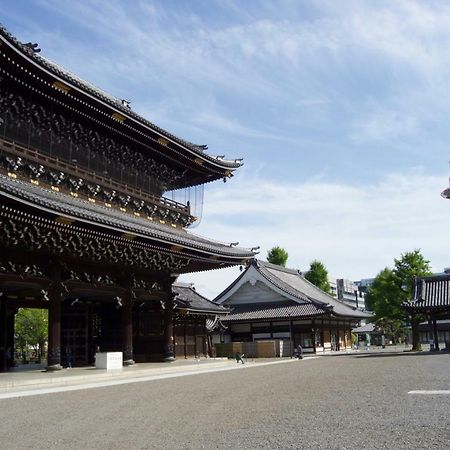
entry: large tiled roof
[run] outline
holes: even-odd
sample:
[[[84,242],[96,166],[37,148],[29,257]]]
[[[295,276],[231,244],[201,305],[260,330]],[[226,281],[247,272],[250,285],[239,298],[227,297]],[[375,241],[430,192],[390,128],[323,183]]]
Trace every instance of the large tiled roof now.
[[[256,304],[238,305],[224,320],[225,322],[232,321],[264,320],[279,319],[292,319],[310,317],[326,314],[328,312],[326,309],[312,303],[294,304],[291,302],[283,302],[282,304],[278,303],[262,304],[254,305]]]
[[[173,292],[177,294],[177,300],[181,300],[185,306],[186,309],[192,312],[203,313],[214,315],[224,315],[228,313],[228,309],[209,300],[195,291],[194,287],[190,284],[177,282],[173,284],[172,288]]]
[[[415,282],[413,299],[402,304],[405,309],[418,312],[423,311],[441,310],[450,312],[450,274],[419,278]]]
[[[109,94],[75,75],[57,64],[43,57],[36,53],[28,46],[18,41],[4,26],[0,24],[0,35],[4,37],[16,50],[24,54],[36,64],[46,70],[70,84],[93,96],[99,100],[108,104],[115,109],[120,111],[123,115],[131,117],[148,128],[190,150],[205,159],[215,164],[232,169],[240,167],[243,164],[237,160],[230,160],[218,159],[217,157],[208,155],[203,152],[206,146],[193,144],[178,137],[161,128],[139,115],[123,104],[123,100]]]
[[[221,243],[189,233],[182,229],[176,229],[165,225],[161,225],[146,219],[127,214],[113,208],[110,208],[43,187],[34,185],[28,182],[8,177],[0,174],[0,194],[15,199],[39,209],[77,219],[84,222],[102,225],[117,231],[134,233],[140,236],[147,237],[161,242],[184,246],[189,248],[213,253],[236,259],[254,257],[254,252],[248,249],[230,246],[229,244]]]

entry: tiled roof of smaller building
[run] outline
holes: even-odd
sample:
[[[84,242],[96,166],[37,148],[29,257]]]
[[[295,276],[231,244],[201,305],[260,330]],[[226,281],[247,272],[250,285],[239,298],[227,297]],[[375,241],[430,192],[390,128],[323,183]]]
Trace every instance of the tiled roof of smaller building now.
[[[186,246],[235,258],[254,257],[254,252],[250,250],[232,246],[189,233],[182,229],[176,229],[150,221],[146,219],[121,212],[115,209],[97,204],[40,186],[36,186],[28,182],[8,177],[0,174],[0,195],[5,195],[51,212],[78,218],[82,221],[92,222],[116,229],[143,235],[165,242]]]
[[[371,323],[368,323],[368,324],[358,327],[352,329],[352,332],[355,333],[370,333],[378,331],[378,330],[375,324]]]
[[[403,307],[407,310],[421,312],[436,310],[446,311],[450,312],[450,274],[449,274],[418,278],[415,280],[414,291],[414,296],[412,300],[403,303]]]
[[[259,272],[270,282],[287,293],[301,300],[315,303],[317,307],[328,308],[335,315],[351,317],[363,319],[371,317],[371,315],[358,309],[346,305],[320,289],[308,281],[298,270],[286,268],[258,260],[256,260],[256,266]]]
[[[230,310],[209,300],[205,297],[199,294],[195,289],[192,284],[184,283],[173,283],[172,289],[174,293],[178,294],[176,299],[182,302],[183,306],[178,307],[181,309],[186,309],[191,312],[204,313],[208,313],[214,315],[226,315]]]
[[[232,321],[264,320],[279,319],[291,319],[302,318],[326,314],[329,311],[311,303],[298,304],[294,304],[291,302],[282,303],[260,304],[256,309],[254,304],[238,306],[224,319],[225,322]]]

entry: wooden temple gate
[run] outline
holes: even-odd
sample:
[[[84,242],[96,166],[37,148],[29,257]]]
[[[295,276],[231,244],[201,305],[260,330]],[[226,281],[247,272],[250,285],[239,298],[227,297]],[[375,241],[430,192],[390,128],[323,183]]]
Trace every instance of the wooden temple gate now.
[[[176,353],[187,355],[204,351],[204,316],[179,318],[172,284],[180,274],[244,264],[256,255],[254,249],[244,249],[192,235],[185,229],[198,219],[191,211],[195,206],[187,200],[184,204],[165,197],[164,193],[183,189],[189,194],[191,189],[216,180],[227,180],[241,164],[240,160],[225,160],[205,153],[207,147],[185,141],[158,127],[132,111],[128,103],[109,95],[38,55],[35,45],[22,44],[0,25],[0,370],[7,369],[14,340],[14,316],[21,307],[44,308],[49,310],[48,369],[60,369],[65,348],[71,348],[76,364],[92,364],[96,350],[123,352],[125,364],[156,359],[173,360]],[[175,350],[182,342],[183,350]],[[174,329],[178,334],[174,342]]]

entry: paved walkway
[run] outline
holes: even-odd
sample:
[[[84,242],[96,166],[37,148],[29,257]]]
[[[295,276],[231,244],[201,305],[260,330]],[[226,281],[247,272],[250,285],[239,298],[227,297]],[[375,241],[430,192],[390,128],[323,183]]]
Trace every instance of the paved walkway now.
[[[106,370],[87,367],[68,369],[52,372],[47,372],[43,366],[30,366],[26,369],[14,369],[5,373],[0,373],[0,398],[25,395],[35,395],[39,393],[60,392],[67,390],[74,390],[146,381],[221,371],[255,367],[274,364],[293,362],[298,361],[291,358],[274,358],[266,359],[260,358],[247,360],[245,365],[237,364],[234,359],[221,358],[209,359],[204,358],[199,360],[193,359],[182,359],[169,363],[140,363],[117,370]],[[366,353],[360,350],[356,351],[347,350],[342,352],[337,352],[314,355],[306,355],[303,361],[328,356],[341,356],[353,353]],[[367,353],[402,351],[401,348],[391,348],[372,350]]]
[[[179,360],[169,363],[142,363],[116,370],[97,369],[93,366],[89,367],[79,367],[50,372],[46,371],[44,366],[36,365],[36,368],[25,368],[14,369],[5,373],[0,373],[0,392],[19,388],[23,389],[41,386],[60,386],[88,382],[102,381],[114,379],[133,378],[137,378],[152,374],[154,375],[175,373],[181,371],[202,371],[206,369],[225,367],[237,363],[233,360],[223,359],[203,359],[199,360],[191,359],[186,360]]]
[[[270,365],[297,361],[296,359],[286,358],[278,358],[249,360],[244,364],[237,364],[234,359],[219,358],[194,360],[196,359],[179,360],[169,363],[142,363],[116,370],[106,370],[87,367],[68,369],[52,372],[48,372],[42,368],[34,370],[15,370],[5,373],[0,373],[0,399],[7,398],[33,395],[109,386],[200,374]],[[313,355],[303,360],[314,359]]]

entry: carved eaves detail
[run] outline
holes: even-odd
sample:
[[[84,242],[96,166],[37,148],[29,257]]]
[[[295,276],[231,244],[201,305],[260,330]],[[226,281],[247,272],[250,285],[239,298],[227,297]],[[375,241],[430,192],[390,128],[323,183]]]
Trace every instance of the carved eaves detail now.
[[[107,167],[113,165],[122,166],[124,170],[135,173],[140,177],[145,177],[152,180],[153,189],[160,194],[177,186],[177,182],[185,176],[187,169],[175,168],[158,161],[123,143],[119,139],[108,136],[62,114],[53,112],[42,105],[36,104],[10,92],[3,88],[0,92],[0,116],[3,116],[8,123],[13,123],[18,128],[26,128],[32,137],[38,138],[47,132],[54,140],[54,146],[65,143],[72,146],[71,157],[82,163],[84,154],[88,151],[92,160],[105,159]],[[46,152],[45,148],[39,150]]]
[[[177,225],[183,228],[193,223],[195,218],[188,213],[187,208],[181,205],[177,206],[174,201],[169,203],[163,199],[154,198],[152,202],[143,200],[107,187],[102,186],[85,179],[30,161],[22,157],[2,152],[0,156],[0,168],[9,173],[15,173],[29,179],[36,184],[36,182],[46,184],[56,190],[69,193],[74,196],[101,202],[106,206],[124,209],[128,212],[143,216],[164,223]]]
[[[0,235],[0,243],[6,247],[22,249],[27,251],[48,253],[61,256],[99,263],[132,267],[146,270],[167,272],[178,271],[190,264],[190,259],[136,246],[131,242],[120,242],[107,237],[82,235],[73,233],[63,227],[54,226],[49,228],[41,227],[34,223],[25,223],[4,217],[0,217],[0,227],[3,231]]]

